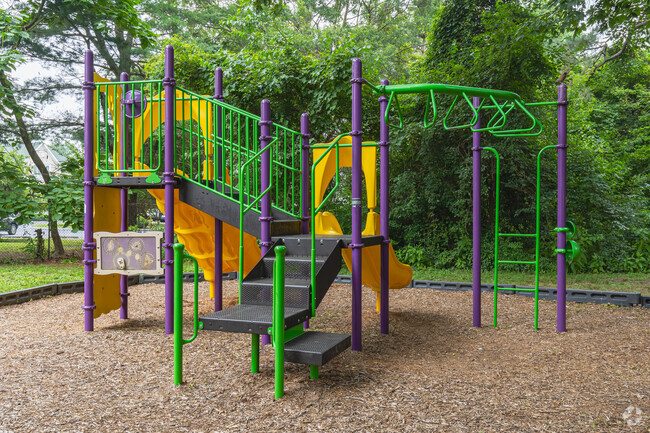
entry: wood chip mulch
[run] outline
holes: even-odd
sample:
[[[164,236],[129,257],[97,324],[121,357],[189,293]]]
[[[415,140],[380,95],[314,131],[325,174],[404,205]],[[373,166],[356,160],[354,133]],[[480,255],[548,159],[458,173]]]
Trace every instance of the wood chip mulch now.
[[[131,288],[129,320],[119,320],[117,311],[97,319],[95,333],[83,332],[82,294],[64,295],[0,309],[0,433],[35,432],[267,432],[271,431],[384,432],[438,431],[461,432],[576,432],[585,431],[650,432],[650,309],[584,304],[568,304],[568,333],[555,333],[555,302],[540,302],[540,331],[532,330],[533,302],[528,298],[504,295],[499,298],[499,329],[491,328],[492,294],[483,294],[484,328],[471,328],[471,293],[410,289],[391,292],[390,335],[379,335],[379,318],[374,309],[375,293],[364,288],[363,352],[345,352],[321,369],[321,379],[310,380],[307,365],[286,364],[286,397],[276,401],[273,397],[273,349],[263,347],[260,374],[250,374],[250,335],[200,331],[197,341],[185,346],[184,385],[176,387],[172,384],[173,352],[172,337],[164,334],[163,314],[164,300],[162,285],[142,285]],[[311,324],[314,329],[350,333],[350,286],[334,285]],[[211,312],[212,301],[207,298],[207,283],[201,283],[200,314]],[[191,287],[188,283],[185,293],[186,337],[190,335]],[[235,304],[236,282],[226,282],[226,303]]]

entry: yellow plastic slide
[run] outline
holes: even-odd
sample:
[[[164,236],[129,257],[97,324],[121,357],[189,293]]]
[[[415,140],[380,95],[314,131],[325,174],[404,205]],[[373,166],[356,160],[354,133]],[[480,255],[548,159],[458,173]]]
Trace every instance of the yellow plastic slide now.
[[[215,256],[214,217],[180,201],[177,189],[174,194],[174,231],[189,253],[196,258],[204,273],[205,279],[210,282],[210,296],[214,297],[214,260]],[[95,229],[115,232],[119,231],[119,214],[120,202],[118,189],[97,187],[95,195]],[[376,147],[363,147],[363,172],[366,179],[369,212],[363,235],[380,235],[379,215],[374,212],[376,205]],[[140,121],[134,123],[135,144],[134,155],[141,155],[139,145],[147,140],[164,122],[164,92],[148,103]],[[95,317],[120,308],[119,275],[102,276],[95,275]],[[213,126],[206,120],[214,118],[210,113],[211,107],[204,102],[195,102],[190,106],[189,101],[183,101],[179,93],[175,108],[176,120],[194,120],[210,135]],[[223,223],[223,272],[238,271],[239,261],[239,230],[231,225]],[[377,292],[380,287],[380,246],[362,249],[362,282]],[[316,205],[320,204],[327,188],[337,169],[334,151],[329,153],[315,169]],[[389,254],[389,288],[398,289],[408,286],[412,278],[412,268],[398,261],[391,244]],[[248,273],[261,257],[261,252],[255,237],[244,232],[244,274]],[[339,224],[332,214],[323,212],[316,216],[316,234],[343,234]],[[107,92],[108,106],[120,110],[121,90],[118,86],[116,94]],[[340,167],[351,167],[351,148],[340,148]],[[158,207],[164,214],[164,189],[149,189],[149,193],[155,197]],[[136,159],[135,167],[145,170],[134,175],[149,176],[148,166]],[[120,130],[121,113],[112,113],[115,130]],[[347,249],[342,252],[347,266],[351,269],[351,251]],[[322,155],[323,149],[314,149],[314,160]],[[115,161],[119,160],[119,143],[115,143]],[[339,143],[350,144],[350,137],[343,137]],[[95,74],[95,82],[108,81]],[[205,161],[212,161],[212,155],[208,154]],[[212,152],[212,146],[205,146],[207,152]],[[203,173],[213,173],[209,166]],[[185,119],[181,119],[182,113],[185,113]],[[205,115],[199,117],[199,111]]]
[[[369,211],[363,235],[380,235],[380,215],[373,211],[376,207],[377,185],[376,160],[376,147],[362,147],[362,171],[365,177]],[[318,164],[315,171],[315,202],[316,208],[320,205],[327,189],[337,170],[335,150],[331,150]],[[362,283],[378,292],[380,288],[380,245],[362,249]],[[411,267],[402,263],[397,259],[392,245],[389,245],[389,289],[400,289],[406,287],[411,283],[413,272]],[[319,212],[315,218],[316,234],[325,234],[342,235],[342,230],[335,216],[328,212]],[[351,167],[352,159],[351,147],[341,147],[339,151],[339,167]],[[351,270],[351,249],[343,249],[343,256],[347,266]],[[320,157],[326,149],[320,148],[314,150],[314,162]],[[351,137],[345,136],[340,139],[339,144],[351,144]]]
[[[215,223],[213,217],[179,200],[179,192],[175,189],[174,196],[174,229],[179,241],[184,244],[186,249],[197,261],[199,265],[203,270],[205,279],[210,282],[210,297],[214,297]],[[134,155],[140,155],[139,143],[144,143],[150,136],[165,120],[165,112],[164,103],[155,100],[164,100],[164,91],[159,97],[153,97],[154,101],[147,105],[141,122],[134,122],[136,147],[134,151]],[[212,123],[206,123],[206,119],[212,119],[210,112],[211,106],[202,101],[196,101],[192,104],[188,101],[183,101],[182,94],[178,93],[175,110],[177,120],[194,120],[205,130],[210,134],[212,130]],[[223,222],[223,272],[239,271],[239,229]],[[261,258],[261,252],[256,237],[244,232],[244,274],[248,273]],[[164,190],[158,189],[151,189],[147,191],[155,197],[159,209],[164,215]],[[147,170],[147,166],[136,159],[135,166]],[[147,172],[134,173],[140,176],[149,176]],[[207,155],[206,161],[212,161],[212,153]],[[208,152],[212,152],[212,146],[205,146]],[[202,172],[213,173],[212,168]],[[158,111],[158,103],[163,104]],[[227,183],[231,182],[227,173]],[[157,115],[160,110],[161,118]],[[154,116],[151,123],[150,116]],[[199,116],[202,111],[205,115]]]

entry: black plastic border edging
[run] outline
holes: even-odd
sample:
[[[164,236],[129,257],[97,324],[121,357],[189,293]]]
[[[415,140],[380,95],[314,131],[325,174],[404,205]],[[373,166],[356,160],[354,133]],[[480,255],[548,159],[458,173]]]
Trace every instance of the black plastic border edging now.
[[[587,290],[567,289],[567,301],[571,302],[582,303],[610,304],[620,306],[633,306],[640,305],[650,309],[650,296],[643,296],[639,293],[623,292],[613,292],[593,290]],[[432,289],[436,290],[457,291],[472,291],[472,283],[418,280],[412,280],[408,288]],[[539,299],[546,300],[557,300],[557,288],[539,287]],[[499,294],[512,294],[521,296],[534,297],[533,292],[518,291],[510,290],[500,290]],[[338,284],[351,284],[351,275],[338,275],[334,282]],[[481,284],[481,291],[486,292],[493,292],[494,284]],[[498,286],[503,289],[512,288],[534,289],[534,287],[527,286],[505,285]]]
[[[639,305],[646,308],[650,308],[650,296],[643,296],[639,293],[567,289],[567,302],[609,304],[620,306],[632,306]],[[37,299],[69,293],[83,293],[84,285],[83,281],[70,282],[46,285],[4,293],[0,294],[0,306],[13,305],[22,303]],[[454,291],[472,291],[472,283],[417,280],[412,280],[407,288],[415,288]],[[129,286],[152,283],[157,284],[164,284],[164,276],[141,275],[129,277]],[[557,300],[557,288],[539,287],[539,298],[543,300]],[[334,284],[352,284],[352,275],[339,275],[334,280]],[[513,294],[522,296],[533,297],[533,292],[500,290],[501,294]],[[237,272],[223,273],[222,280],[237,280]],[[489,292],[493,291],[494,284],[483,284],[480,290],[484,292]],[[193,273],[184,273],[183,280],[190,283],[193,279]],[[529,286],[500,285],[501,288],[520,288],[533,289]],[[199,273],[199,281],[205,281],[203,273]]]
[[[29,288],[0,294],[0,306],[14,305],[42,298],[71,293],[82,293],[84,290],[84,281],[74,281],[72,282],[58,283]],[[164,276],[140,275],[129,276],[128,280],[129,286],[152,283],[159,284],[164,283]],[[223,273],[222,280],[233,280],[237,279],[237,272]],[[193,281],[194,273],[184,273],[182,281],[189,282]],[[199,281],[205,281],[203,273],[199,273],[198,277]]]

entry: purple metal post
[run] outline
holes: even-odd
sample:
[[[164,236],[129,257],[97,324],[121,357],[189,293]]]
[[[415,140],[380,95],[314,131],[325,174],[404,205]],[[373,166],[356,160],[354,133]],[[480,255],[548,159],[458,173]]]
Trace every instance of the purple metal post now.
[[[125,114],[126,106],[124,103],[124,98],[129,89],[128,85],[124,83],[122,91],[123,102],[122,107],[121,138],[120,140],[121,146],[120,170],[125,170],[127,166],[127,148],[130,143],[128,143],[130,138],[129,129],[129,119]],[[121,300],[120,315],[120,319],[128,319],[128,278],[125,274],[120,276],[120,294]],[[124,232],[128,230],[128,190],[122,187],[120,191],[121,211],[120,230]],[[120,76],[120,81],[125,82],[129,81],[129,74],[123,71]],[[119,176],[125,177],[126,173],[122,172]]]
[[[93,278],[95,261],[93,257],[95,246],[93,239],[93,212],[93,192],[94,182],[93,178],[94,154],[94,94],[95,87],[93,73],[93,54],[91,50],[86,50],[84,59],[85,73],[83,86],[84,94],[84,153],[85,157],[84,166],[84,241],[82,246],[84,253],[84,327],[85,331],[94,331],[94,316],[93,312],[95,308]]]
[[[309,234],[310,220],[310,201],[311,197],[310,170],[311,168],[309,163],[310,143],[311,134],[309,132],[309,116],[306,112],[301,115],[301,134],[302,138],[301,155],[301,172],[302,194],[302,234]],[[303,329],[309,329],[309,320],[303,322]]]
[[[380,284],[380,334],[389,334],[389,247],[390,243],[389,228],[389,129],[385,115],[386,109],[388,105],[388,98],[384,95],[379,96],[380,114],[380,223],[380,228],[383,239],[380,256],[381,267]],[[381,80],[381,85],[390,85],[389,80],[385,79]]]
[[[272,219],[271,212],[271,196],[269,191],[261,200],[261,215],[259,218],[261,225],[261,235],[260,244],[262,257],[267,252],[272,244],[270,232],[270,227]],[[270,142],[271,138],[271,126],[272,124],[270,112],[270,100],[264,99],[261,103],[260,138],[260,148],[265,148]],[[268,150],[261,155],[261,191],[265,191],[269,187],[271,179],[271,152]],[[264,345],[270,344],[270,336],[266,335],[262,335],[261,342]]]
[[[165,333],[170,334],[174,333],[173,324],[173,289],[174,277],[173,254],[174,226],[174,188],[175,184],[174,173],[175,112],[174,114],[175,101],[174,58],[174,48],[169,44],[165,49],[165,76],[163,80],[163,84],[165,91],[165,124],[164,169],[163,177],[165,202],[165,258],[163,262],[165,266]]]
[[[215,230],[214,234],[215,240],[214,286],[214,291],[215,311],[220,311],[223,307],[222,301],[223,297],[223,226],[221,219],[215,218]],[[223,91],[223,72],[221,68],[215,69],[215,92],[214,99],[224,102]],[[222,179],[222,146],[216,143],[219,141],[215,139],[215,149],[213,152],[213,159],[216,152],[217,158],[217,179],[215,179],[215,188],[218,181]],[[220,106],[217,109],[217,124],[216,133],[219,140],[222,136],[222,127],[221,122],[222,110]]]
[[[301,134],[302,138],[301,155],[301,172],[302,194],[302,234],[308,234],[309,232],[310,220],[310,191],[311,187],[310,180],[310,167],[309,163],[310,143],[311,134],[309,132],[309,116],[306,112],[301,115]]]
[[[473,295],[473,327],[481,327],[481,148],[481,132],[476,130],[480,129],[481,118],[479,110],[477,122],[474,126],[473,137],[473,192],[472,196],[473,202],[473,281],[472,285]],[[473,97],[473,102],[474,108],[479,109],[481,101],[479,97]]]
[[[351,351],[362,351],[362,287],[361,283],[362,269],[362,230],[361,226],[362,202],[362,88],[363,81],[362,74],[362,62],[358,57],[352,60],[352,130],[350,134],[352,138],[352,174],[351,197],[351,229],[352,241],[349,246],[352,250],[352,320]]]
[[[557,227],[562,228],[566,227],[566,194],[567,172],[567,107],[568,103],[567,98],[567,88],[566,84],[560,84],[558,88],[558,143],[556,147],[558,154],[557,191]],[[566,255],[563,253],[557,253],[557,332],[566,332]],[[566,246],[566,232],[557,231],[557,249],[565,250]]]

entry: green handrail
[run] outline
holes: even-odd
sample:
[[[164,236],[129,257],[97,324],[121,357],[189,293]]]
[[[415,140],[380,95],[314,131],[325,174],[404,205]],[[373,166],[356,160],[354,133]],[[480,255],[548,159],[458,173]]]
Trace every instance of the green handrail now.
[[[326,149],[320,157],[312,164],[310,180],[311,184],[311,216],[310,220],[312,245],[311,248],[311,315],[314,316],[316,308],[316,240],[315,219],[316,215],[338,188],[340,177],[338,168],[340,164],[339,142],[342,137],[351,135],[348,133],[343,133],[338,136]],[[332,149],[336,149],[336,159],[335,184],[329,194],[323,199],[317,208],[315,204],[315,171],[317,166]]]
[[[270,173],[272,173],[273,163],[273,151],[272,147],[277,139],[273,139],[269,144],[256,153],[240,166],[239,198],[240,212],[239,249],[239,303],[241,303],[243,277],[244,273],[244,243],[243,239],[244,233],[243,227],[244,215],[251,209],[259,213],[253,206],[259,202],[264,196],[272,190],[273,186],[273,176],[270,175],[269,186],[251,202],[246,207],[244,204],[244,196],[246,195],[250,201],[251,196],[248,188],[249,184],[249,176],[246,168],[252,163],[256,161],[266,151],[270,151]]]
[[[285,321],[284,307],[285,295],[285,262],[286,246],[275,246],[275,251],[276,257],[274,261],[273,276],[273,303],[272,334],[273,345],[275,352],[275,398],[278,399],[284,395],[284,355]]]
[[[179,243],[173,244],[174,258],[174,307],[173,312],[174,332],[173,336],[174,342],[174,385],[179,385],[182,383],[183,356],[183,346],[192,342],[197,338],[199,326],[198,305],[198,265],[197,260],[193,257],[184,253],[184,245]],[[183,339],[182,333],[183,331],[183,259],[191,259],[194,264],[194,305],[193,334],[190,339]]]

